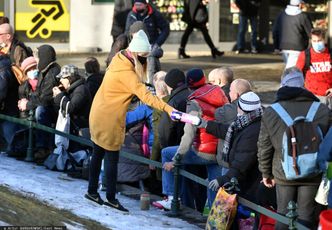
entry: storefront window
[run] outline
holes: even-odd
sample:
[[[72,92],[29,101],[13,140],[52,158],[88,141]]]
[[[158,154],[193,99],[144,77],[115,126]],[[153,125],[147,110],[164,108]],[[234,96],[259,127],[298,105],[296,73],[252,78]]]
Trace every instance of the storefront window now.
[[[180,31],[185,29],[186,28],[186,24],[181,20],[184,9],[184,1],[182,0],[173,0],[169,1],[159,0],[154,0],[150,2],[164,15],[164,16],[170,23],[170,30],[173,31]]]
[[[69,43],[69,37],[70,23],[69,6],[70,0],[60,0],[56,1],[16,1],[15,16],[15,31],[21,40],[26,41],[32,42]]]
[[[234,5],[232,3],[235,1],[230,0],[226,0],[224,1],[220,1],[220,6],[219,33],[219,41],[222,42],[231,42],[236,40],[236,37],[238,29],[239,16],[238,12],[234,9]]]

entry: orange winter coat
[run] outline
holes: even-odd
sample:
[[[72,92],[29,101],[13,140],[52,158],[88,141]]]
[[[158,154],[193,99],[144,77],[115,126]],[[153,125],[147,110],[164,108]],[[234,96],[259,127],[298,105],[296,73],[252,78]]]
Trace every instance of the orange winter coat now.
[[[122,144],[125,136],[125,120],[128,107],[132,99],[135,95],[144,103],[159,110],[162,110],[169,113],[174,109],[160,99],[149,92],[144,84],[140,80],[136,74],[133,63],[125,56],[118,52],[114,57],[105,75],[102,83],[94,98],[90,112],[89,123],[91,135],[91,140],[96,144],[109,151],[116,151],[120,150]]]

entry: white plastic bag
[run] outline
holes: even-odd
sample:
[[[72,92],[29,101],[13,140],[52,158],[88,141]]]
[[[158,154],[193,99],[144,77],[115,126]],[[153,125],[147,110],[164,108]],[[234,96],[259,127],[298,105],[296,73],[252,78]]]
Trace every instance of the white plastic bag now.
[[[315,199],[316,202],[320,204],[325,206],[328,205],[328,201],[327,203],[328,197],[330,186],[330,182],[326,176],[326,175],[324,172],[322,179],[322,180],[318,189]]]
[[[62,104],[65,97],[62,97],[60,104],[60,107],[57,120],[56,126],[56,130],[66,133],[70,134],[70,117],[68,113],[68,107],[70,103],[71,102],[67,102],[66,106],[65,113],[62,112]],[[65,137],[55,134],[55,145],[58,147],[62,146],[65,150],[67,150],[69,146],[69,139]]]

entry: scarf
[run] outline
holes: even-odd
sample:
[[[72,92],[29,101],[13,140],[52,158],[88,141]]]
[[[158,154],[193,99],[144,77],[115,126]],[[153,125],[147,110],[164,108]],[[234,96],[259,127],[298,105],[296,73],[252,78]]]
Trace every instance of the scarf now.
[[[236,133],[242,130],[251,124],[262,116],[263,112],[262,108],[259,108],[255,110],[237,117],[237,119],[231,123],[228,129],[226,134],[222,152],[222,160],[225,162],[229,163],[229,153],[232,142],[234,138],[234,133]]]

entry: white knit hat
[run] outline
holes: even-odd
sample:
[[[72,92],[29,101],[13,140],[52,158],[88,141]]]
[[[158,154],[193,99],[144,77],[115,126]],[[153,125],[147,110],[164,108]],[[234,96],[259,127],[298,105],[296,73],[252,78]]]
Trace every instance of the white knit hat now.
[[[150,52],[151,50],[151,46],[149,42],[149,40],[147,36],[143,30],[139,30],[138,32],[134,34],[132,39],[129,45],[128,49],[132,52]]]
[[[257,109],[261,107],[261,102],[259,96],[253,92],[248,92],[243,94],[239,97],[238,104],[239,108],[245,112],[249,112]]]
[[[290,5],[297,6],[301,4],[302,3],[304,2],[301,0],[290,0]]]

